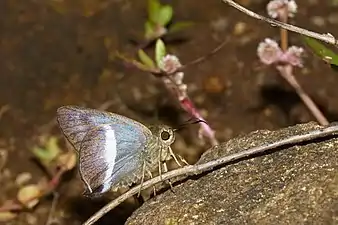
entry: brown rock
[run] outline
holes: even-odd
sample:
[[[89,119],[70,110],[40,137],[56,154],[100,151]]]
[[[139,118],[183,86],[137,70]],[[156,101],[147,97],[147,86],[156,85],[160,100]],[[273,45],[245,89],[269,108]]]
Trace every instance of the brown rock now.
[[[148,201],[141,207],[133,213],[126,223],[129,225],[140,224],[144,225],[163,224],[205,225],[242,224],[338,224],[338,138],[327,139],[277,150],[265,155],[237,162],[185,182],[175,187],[174,192],[168,191]],[[245,136],[235,138],[205,153],[198,163],[208,161],[247,148],[282,139],[296,134],[300,134],[320,127],[312,123],[287,128],[277,131],[257,131]]]

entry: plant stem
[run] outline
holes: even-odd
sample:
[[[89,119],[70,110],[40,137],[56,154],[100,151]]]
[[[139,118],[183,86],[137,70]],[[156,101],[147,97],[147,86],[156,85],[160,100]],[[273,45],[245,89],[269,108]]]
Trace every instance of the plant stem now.
[[[281,47],[283,51],[283,52],[287,51],[288,47],[288,31],[286,29],[282,28],[280,28],[281,45]],[[287,12],[288,10],[286,6],[285,9],[286,7],[285,12],[280,18],[280,19],[283,23],[287,23],[288,21],[288,12]]]
[[[206,121],[201,115],[189,97],[178,88],[174,81],[171,81],[171,84],[166,83],[168,82],[163,82],[165,86],[175,97],[179,102],[180,106],[190,115],[194,118],[201,120]],[[209,140],[210,144],[213,146],[218,145],[218,142],[215,136],[215,133],[213,129],[206,123],[200,123],[200,129],[202,130],[202,134],[206,136]]]
[[[289,64],[288,65],[278,66],[276,67],[280,74],[291,86],[294,89],[305,105],[316,119],[321,125],[326,125],[330,123],[328,121],[323,114],[319,109],[314,102],[310,97],[304,90],[298,82],[296,78],[292,72],[293,66]],[[288,32],[285,28],[280,28],[281,47],[284,53],[285,52],[286,52],[288,48]],[[288,22],[288,10],[286,6],[284,10],[284,11],[280,16],[279,18],[281,22],[286,23]]]
[[[279,69],[280,74],[293,88],[299,96],[305,105],[316,119],[321,125],[325,125],[329,124],[328,120],[326,118],[313,101],[300,85],[295,77],[292,72],[292,66],[290,65],[287,65],[283,66],[277,66],[278,71]]]

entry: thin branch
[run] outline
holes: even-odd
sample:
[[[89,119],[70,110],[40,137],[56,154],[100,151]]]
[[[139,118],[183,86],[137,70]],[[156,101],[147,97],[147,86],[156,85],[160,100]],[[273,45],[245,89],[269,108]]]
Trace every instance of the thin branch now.
[[[176,72],[181,71],[185,69],[190,66],[198,64],[202,62],[211,57],[217,53],[229,42],[229,38],[227,38],[221,42],[218,46],[208,53],[207,54],[195,59],[194,60],[187,63],[181,66],[178,71],[174,71]]]
[[[47,219],[45,225],[49,225],[53,224],[53,223],[55,219],[53,219],[53,215],[55,211],[57,203],[58,203],[59,198],[59,194],[57,192],[53,191],[53,198],[50,210],[49,211]]]
[[[326,118],[316,105],[312,99],[310,97],[300,85],[295,77],[292,72],[292,66],[288,65],[284,65],[286,66],[277,66],[277,68],[280,73],[280,74],[293,88],[301,99],[308,109],[316,119],[321,125],[325,125],[329,124],[328,120]]]
[[[141,185],[137,185],[129,190],[122,195],[115,199],[110,202],[98,211],[85,222],[84,221],[83,225],[90,225],[94,223],[111,210],[116,207],[130,197],[138,193],[140,189],[144,190],[156,184],[175,177],[184,176],[180,180],[184,179],[187,175],[195,175],[200,174],[204,172],[210,171],[214,168],[218,166],[224,166],[229,163],[233,161],[241,159],[261,153],[274,149],[288,145],[296,145],[308,141],[324,137],[327,137],[338,133],[338,124],[334,124],[321,128],[321,129],[310,131],[307,133],[293,136],[271,143],[264,144],[260,146],[255,147],[236,153],[214,160],[201,164],[191,165],[168,172],[162,175],[162,177],[158,176],[154,178],[148,180]]]
[[[281,22],[277,20],[268,18],[260,15],[238,4],[231,0],[222,0],[223,2],[228,4],[233,7],[249,16],[269,23],[273,26],[277,26],[288,30],[293,32],[317,39],[330,44],[334,45],[338,48],[338,40],[331,34],[321,34],[304,29],[296,26]]]

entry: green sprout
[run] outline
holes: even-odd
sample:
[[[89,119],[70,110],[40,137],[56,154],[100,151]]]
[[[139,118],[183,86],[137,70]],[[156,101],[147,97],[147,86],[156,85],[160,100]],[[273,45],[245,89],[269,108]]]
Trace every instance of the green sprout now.
[[[171,23],[173,16],[173,10],[172,6],[168,5],[161,4],[159,0],[148,0],[148,18],[145,24],[145,38],[148,40],[153,40],[169,33],[176,32],[181,30],[192,25],[192,23],[190,22],[178,22],[169,26],[170,22]]]
[[[143,65],[149,67],[149,69],[155,69],[159,70],[160,66],[160,63],[163,58],[167,53],[166,52],[166,48],[164,42],[160,39],[159,38],[156,42],[155,51],[155,62],[152,60],[150,56],[149,56],[141,49],[138,51],[138,55],[140,60]],[[156,61],[156,65],[155,63]]]
[[[56,159],[61,152],[61,150],[58,144],[58,140],[56,137],[52,136],[50,137],[49,137],[43,145],[45,146],[34,146],[32,150],[33,153],[36,158],[44,165],[49,165],[52,161]]]
[[[164,42],[160,39],[159,38],[156,42],[155,50],[154,54],[155,62],[144,50],[140,49],[138,52],[138,56],[139,60],[133,59],[128,58],[123,55],[122,55],[117,52],[117,56],[125,62],[132,65],[137,68],[143,71],[152,73],[153,74],[157,74],[161,73],[160,64],[161,61],[166,54],[167,54],[166,49]]]

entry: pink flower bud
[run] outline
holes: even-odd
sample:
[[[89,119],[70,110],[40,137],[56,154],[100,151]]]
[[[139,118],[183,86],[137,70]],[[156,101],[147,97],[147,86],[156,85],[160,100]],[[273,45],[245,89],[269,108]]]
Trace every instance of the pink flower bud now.
[[[257,50],[257,54],[263,64],[269,65],[279,61],[279,60],[283,54],[283,53],[279,46],[277,42],[271,39],[267,38],[264,41],[259,44]]]
[[[303,63],[302,58],[301,58],[304,52],[304,49],[300,47],[294,46],[292,46],[288,48],[288,49],[284,54],[282,58],[282,61],[286,62],[292,65],[293,66],[303,67]]]

